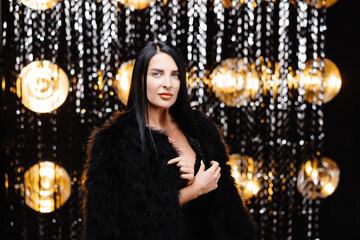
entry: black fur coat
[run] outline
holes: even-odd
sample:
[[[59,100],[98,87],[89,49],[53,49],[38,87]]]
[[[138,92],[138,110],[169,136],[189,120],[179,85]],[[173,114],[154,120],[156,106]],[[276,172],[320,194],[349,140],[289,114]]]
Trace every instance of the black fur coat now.
[[[204,159],[205,165],[209,168],[211,159],[219,162],[221,169],[221,175],[217,189],[194,200],[187,203],[183,207],[179,205],[179,190],[184,186],[180,176],[179,170],[176,164],[167,165],[167,161],[178,156],[176,149],[172,145],[164,132],[151,130],[158,153],[159,158],[157,158],[154,149],[147,145],[148,160],[142,160],[141,155],[141,147],[138,129],[134,114],[124,114],[116,118],[113,122],[94,131],[90,139],[88,149],[88,156],[84,170],[85,179],[83,205],[84,221],[84,232],[83,236],[85,240],[101,240],[132,239],[141,240],[210,239],[226,240],[235,239],[255,239],[255,233],[254,226],[237,192],[233,179],[230,174],[230,168],[226,164],[228,159],[227,150],[217,128],[212,121],[199,111],[193,110],[194,116],[198,127],[203,137],[201,144],[206,144],[209,150]],[[199,142],[192,138],[187,138],[199,157]],[[146,142],[150,142],[150,136],[146,130]]]

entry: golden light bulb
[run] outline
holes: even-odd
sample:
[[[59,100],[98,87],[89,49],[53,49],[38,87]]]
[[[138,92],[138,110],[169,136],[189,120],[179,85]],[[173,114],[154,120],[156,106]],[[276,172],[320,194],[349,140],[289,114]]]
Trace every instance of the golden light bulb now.
[[[244,1],[246,0],[224,0],[222,1],[223,3],[223,7],[226,8],[233,8],[238,7],[246,2]]]
[[[231,167],[231,174],[235,181],[236,186],[240,195],[244,200],[248,200],[257,194],[260,188],[260,184],[259,180],[255,177],[256,175],[256,170],[255,164],[252,158],[247,156],[242,157],[238,154],[232,154],[229,159],[228,163]]]
[[[47,60],[42,61],[33,61],[22,69],[16,83],[18,96],[21,100],[25,107],[35,112],[42,113],[51,112],[63,104],[67,97],[69,88],[69,81],[67,75],[61,68]]]
[[[211,81],[209,82],[217,98],[228,106],[235,106],[244,104],[254,98],[259,88],[259,81],[257,72],[255,70],[255,65],[245,64],[243,59],[231,58],[225,60],[221,62],[221,64],[214,69],[210,76]]]
[[[65,169],[49,161],[44,161],[34,165],[26,171],[24,175],[25,191],[25,203],[31,208],[36,211],[44,213],[52,212],[56,208],[60,208],[68,199],[71,193],[71,189],[70,178]],[[57,189],[55,192],[55,187]],[[55,198],[57,200],[55,203]]]
[[[337,165],[334,161],[327,157],[323,157],[320,161],[316,160],[310,161],[306,161],[301,167],[298,173],[297,183],[297,187],[300,193],[304,196],[314,199],[318,197],[317,193],[317,189],[320,189],[319,197],[324,198],[332,194],[336,188],[338,184],[340,175],[340,171]]]
[[[311,6],[317,8],[321,8],[325,2],[325,6],[326,8],[331,6],[337,2],[337,0],[325,0],[327,1],[319,0],[315,1],[311,0],[306,0],[306,3]]]
[[[322,74],[320,70],[313,67],[314,65],[318,66],[320,64],[318,59],[317,61],[312,60],[308,61],[306,65],[306,69],[297,76],[297,80],[303,84],[305,90],[305,94],[304,96],[305,100],[311,103],[319,101],[319,95],[321,86],[323,83],[323,102],[326,103],[333,99],[339,92],[342,84],[340,72],[336,65],[330,59],[324,58],[324,75],[322,81]]]
[[[246,2],[244,1],[246,0],[223,0],[223,7],[225,8],[229,8],[238,7]],[[320,8],[322,7],[325,1],[321,0],[314,1],[312,0],[306,0],[306,3],[311,6],[313,7]],[[325,7],[329,7],[336,3],[339,0],[326,0]],[[296,4],[296,1],[292,1],[293,4]],[[255,7],[257,3],[255,1],[254,5]],[[261,0],[264,1],[269,1],[267,0]]]
[[[32,9],[37,10],[45,10],[51,8],[56,5],[58,1],[56,0],[20,0],[23,4]]]
[[[334,62],[333,62],[329,59],[325,58],[324,80],[324,103],[328,102],[334,98],[339,92],[342,84],[341,75],[339,70],[335,64]]]
[[[128,105],[127,104],[131,83],[131,81],[134,64],[135,60],[131,60],[122,64],[119,69],[116,75],[116,79],[115,84],[116,84],[115,88],[117,92],[118,98],[124,105]]]
[[[119,2],[125,6],[133,7],[134,8],[140,10],[150,6],[150,2],[153,0],[118,0]]]

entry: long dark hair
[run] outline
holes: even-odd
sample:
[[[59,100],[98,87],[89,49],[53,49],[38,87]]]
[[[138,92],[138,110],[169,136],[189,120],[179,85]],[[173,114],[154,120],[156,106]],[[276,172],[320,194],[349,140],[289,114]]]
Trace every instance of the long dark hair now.
[[[148,119],[147,83],[147,73],[150,59],[157,53],[161,52],[166,53],[172,57],[178,67],[180,83],[180,87],[176,102],[170,107],[169,112],[182,129],[188,134],[195,138],[199,138],[199,132],[196,126],[193,114],[190,106],[189,97],[187,93],[186,78],[186,74],[184,60],[179,50],[169,44],[162,42],[148,42],[138,55],[135,61],[132,77],[130,90],[127,105],[126,112],[135,111],[137,121],[139,129],[143,156],[146,155],[145,139],[146,119]],[[152,144],[157,154],[155,145],[150,128],[148,128],[151,138]]]

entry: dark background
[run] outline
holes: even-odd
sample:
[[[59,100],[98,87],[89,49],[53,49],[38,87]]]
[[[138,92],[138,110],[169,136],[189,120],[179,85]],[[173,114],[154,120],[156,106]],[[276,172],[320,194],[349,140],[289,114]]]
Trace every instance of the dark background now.
[[[338,67],[341,73],[342,81],[342,86],[338,95],[332,100],[324,105],[324,127],[325,134],[324,151],[324,155],[329,157],[336,161],[341,171],[339,185],[333,194],[322,201],[320,216],[320,232],[321,239],[360,239],[360,201],[359,168],[359,157],[357,153],[359,146],[358,136],[360,128],[358,127],[359,121],[359,91],[360,87],[359,76],[359,67],[360,63],[359,56],[359,38],[360,34],[359,17],[359,5],[358,1],[352,0],[340,0],[327,9],[326,57],[333,61]]]
[[[342,87],[338,95],[332,100],[324,105],[324,127],[325,134],[324,151],[324,155],[336,161],[341,171],[340,180],[338,187],[332,195],[322,201],[320,215],[320,239],[345,239],[353,240],[360,239],[360,186],[358,178],[360,169],[359,164],[359,158],[356,149],[360,147],[357,135],[359,131],[358,123],[360,119],[358,112],[360,103],[359,99],[360,81],[358,78],[358,72],[360,68],[359,52],[359,46],[360,26],[358,25],[360,13],[358,0],[340,0],[336,3],[327,9],[326,57],[333,61],[338,67],[341,73],[342,79]],[[1,229],[0,233],[3,232],[3,228],[7,223],[3,213],[7,211],[6,206],[3,201],[5,197],[4,180],[4,163],[0,158],[0,172],[1,176],[0,191],[0,221]],[[5,122],[1,122],[2,130]]]

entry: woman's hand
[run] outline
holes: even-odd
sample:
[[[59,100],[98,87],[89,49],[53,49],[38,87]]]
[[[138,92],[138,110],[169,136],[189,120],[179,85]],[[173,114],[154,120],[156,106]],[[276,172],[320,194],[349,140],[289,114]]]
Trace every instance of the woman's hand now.
[[[221,169],[217,161],[211,161],[211,167],[205,171],[205,165],[201,160],[201,164],[199,170],[196,175],[191,185],[189,185],[181,189],[180,190],[179,198],[179,202],[181,206],[186,203],[200,196],[216,189],[218,185],[218,181],[220,177],[220,173]]]
[[[168,160],[168,164],[172,164],[177,163],[178,168],[179,166],[180,174],[180,178],[183,179],[188,180],[186,181],[187,185],[191,185],[193,182],[195,177],[194,176],[194,164],[193,164],[189,161],[184,159],[181,157],[177,157],[175,158],[174,158],[169,161]]]
[[[205,171],[205,164],[201,160],[201,164],[198,172],[197,173],[193,182],[193,185],[195,189],[196,198],[211,191],[215,190],[218,186],[218,181],[221,175],[220,170],[221,172],[221,169],[218,162],[214,161],[210,161],[211,167],[209,168]]]

